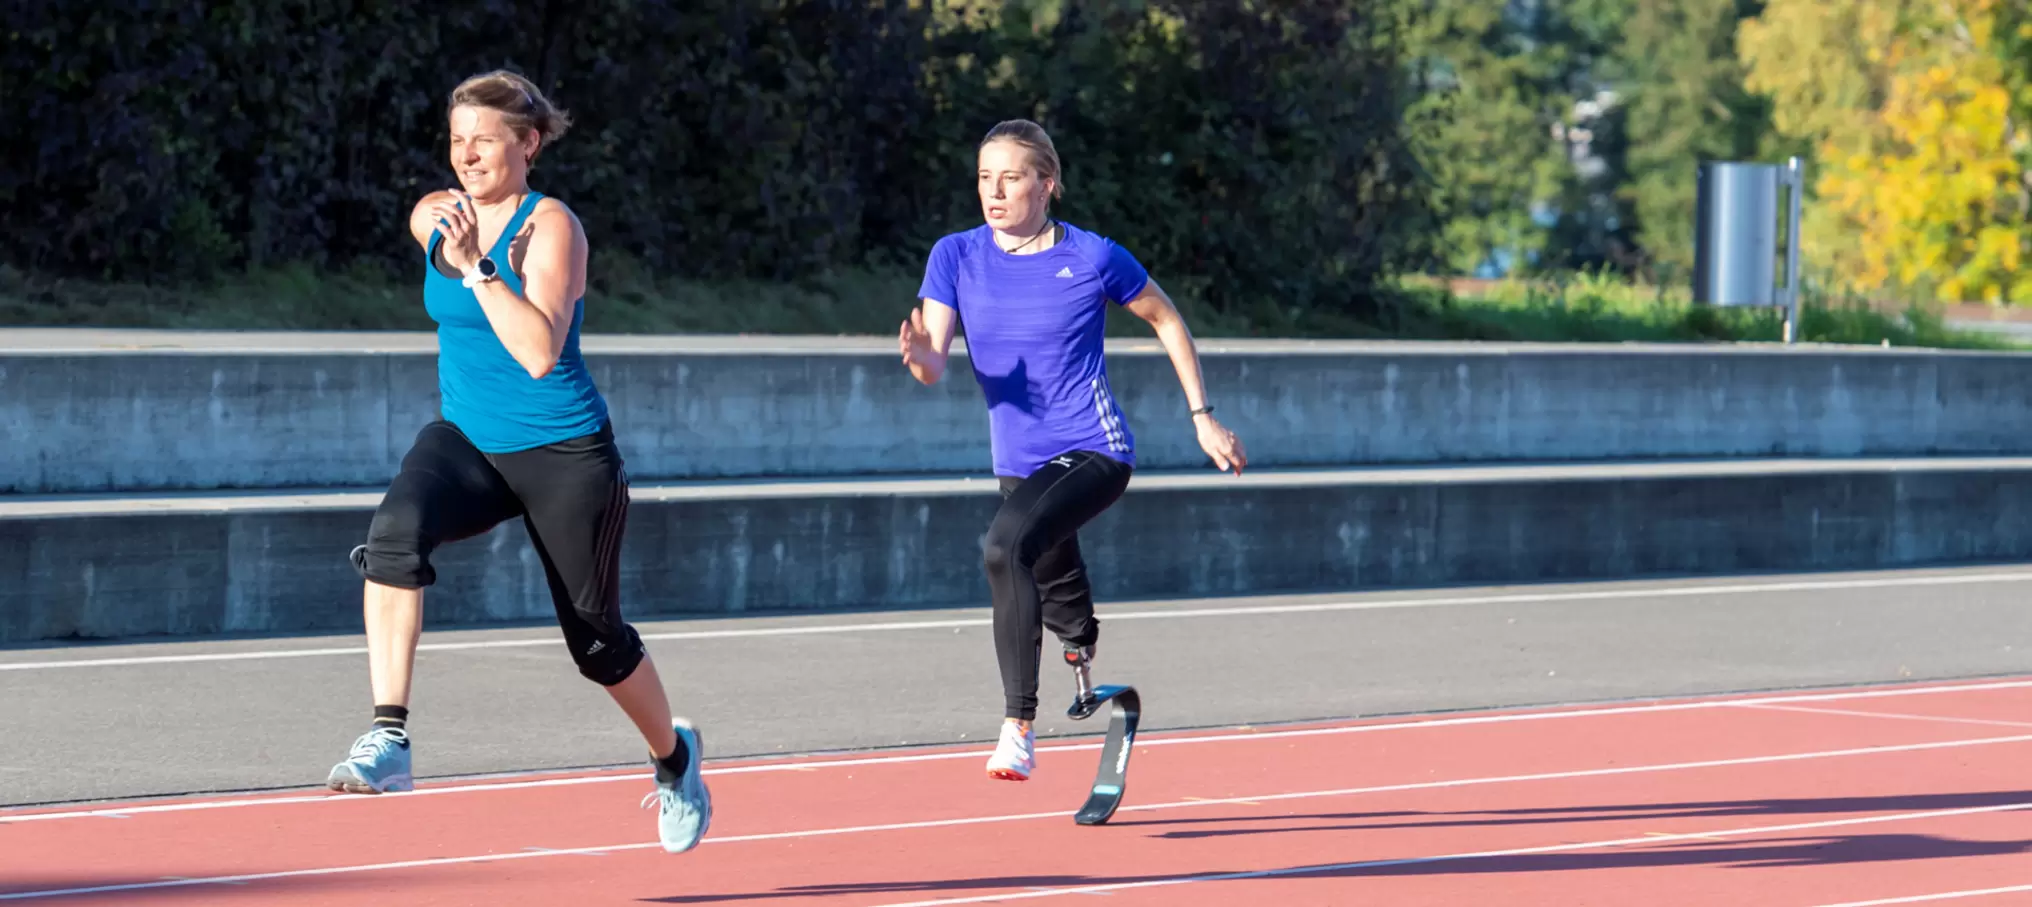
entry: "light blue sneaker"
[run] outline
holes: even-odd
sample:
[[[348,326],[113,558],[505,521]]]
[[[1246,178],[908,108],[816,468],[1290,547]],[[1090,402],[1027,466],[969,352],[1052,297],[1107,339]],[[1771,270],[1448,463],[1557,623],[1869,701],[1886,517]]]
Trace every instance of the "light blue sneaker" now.
[[[336,765],[328,776],[327,787],[331,790],[362,794],[412,790],[410,738],[404,729],[380,727],[371,730],[357,739],[346,760]]]
[[[701,769],[703,757],[702,735],[685,718],[676,718],[672,726],[688,752],[688,763],[682,777],[673,777],[661,763],[652,758],[657,788],[643,799],[641,806],[660,805],[658,828],[661,844],[667,853],[682,853],[695,847],[705,834],[710,824],[712,810],[710,793],[702,778]]]

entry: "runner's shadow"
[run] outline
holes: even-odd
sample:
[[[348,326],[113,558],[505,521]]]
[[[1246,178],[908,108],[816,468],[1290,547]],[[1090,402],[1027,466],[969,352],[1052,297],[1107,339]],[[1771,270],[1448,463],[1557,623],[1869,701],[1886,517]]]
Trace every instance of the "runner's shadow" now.
[[[1582,870],[1707,866],[1749,869],[1847,865],[2010,855],[2032,852],[2032,840],[1980,841],[1915,834],[1876,834],[1790,837],[1740,842],[1714,841],[1674,841],[1662,846],[1633,845],[1588,851],[1503,855],[1477,858],[1431,859],[1384,865],[1351,866],[1319,873],[1325,875],[1385,877],[1389,876],[1564,872]]]
[[[1975,841],[1910,834],[1798,837],[1736,843],[1715,841],[1678,842],[1657,846],[1635,845],[1576,852],[1467,856],[1409,857],[1329,864],[1314,864],[1262,869],[1209,870],[1196,873],[1129,876],[1034,876],[797,886],[740,894],[675,896],[644,901],[673,904],[725,902],[813,896],[1008,889],[1006,895],[1019,895],[1038,888],[1115,887],[1213,877],[1233,882],[1267,878],[1361,878],[1518,873],[1553,873],[1577,871],[1705,866],[1752,869],[1845,865],[2024,854],[2032,851],[2032,841]]]
[[[982,888],[1032,889],[1092,885],[1098,881],[1090,877],[1069,875],[1037,875],[953,880],[927,880],[915,882],[826,884],[791,886],[770,890],[736,894],[706,895],[685,895],[641,899],[645,903],[677,904],[730,902],[832,895],[937,892]]]
[[[2032,790],[1839,798],[1804,798],[1434,812],[1362,812],[1153,819],[1118,819],[1110,824],[1120,827],[1215,826],[1246,823],[1254,827],[1192,828],[1160,832],[1157,837],[1183,839],[1314,832],[1462,827],[1496,827],[1619,821],[1660,821],[1691,818],[1780,817],[1868,812],[1918,812],[1985,807],[2032,801]],[[1395,817],[1429,817],[1429,821],[1378,822],[1365,820]],[[1261,826],[1270,823],[1316,822],[1336,824]]]

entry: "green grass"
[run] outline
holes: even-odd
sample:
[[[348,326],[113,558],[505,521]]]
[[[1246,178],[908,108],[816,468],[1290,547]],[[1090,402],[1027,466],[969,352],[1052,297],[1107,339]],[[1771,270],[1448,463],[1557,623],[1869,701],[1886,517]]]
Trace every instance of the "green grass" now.
[[[1695,306],[1685,291],[1636,285],[1601,275],[1579,275],[1559,283],[1504,283],[1467,295],[1454,295],[1430,280],[1407,280],[1391,297],[1383,316],[1368,321],[1330,312],[1295,312],[1266,305],[1241,313],[1210,310],[1188,282],[1166,281],[1198,336],[1593,342],[1769,342],[1781,339],[1782,314],[1774,310]],[[272,270],[198,287],[162,287],[48,279],[0,267],[0,325],[330,330],[428,330],[417,283],[362,269],[327,274],[299,266]],[[919,275],[908,271],[848,271],[797,282],[660,280],[636,262],[619,258],[595,261],[596,280],[589,292],[585,330],[596,333],[892,334],[911,306]],[[1916,309],[1895,317],[1855,301],[1810,292],[1803,307],[1802,342],[1986,349],[2029,348],[1990,333],[1948,330],[1934,314]],[[1148,328],[1124,313],[1114,312],[1108,330],[1116,336],[1148,336]]]
[[[1427,282],[1409,282],[1408,290],[1423,297],[1415,333],[1425,336],[1466,339],[1559,342],[1772,342],[1782,340],[1784,312],[1776,309],[1696,305],[1687,289],[1637,285],[1600,275],[1584,274],[1553,284],[1502,283],[1469,297],[1456,297]],[[1949,329],[1936,312],[1916,306],[1897,316],[1870,306],[1861,298],[1831,294],[1808,288],[1802,296],[1800,342],[1975,349],[2024,349],[2029,347],[1990,332]]]

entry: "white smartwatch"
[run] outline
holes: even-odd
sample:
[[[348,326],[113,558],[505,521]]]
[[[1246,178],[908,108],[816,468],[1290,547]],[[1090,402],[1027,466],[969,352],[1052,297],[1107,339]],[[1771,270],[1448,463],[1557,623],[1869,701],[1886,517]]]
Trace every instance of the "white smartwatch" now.
[[[476,264],[475,268],[464,276],[462,283],[465,288],[472,288],[482,283],[495,279],[498,275],[498,268],[491,258],[483,256]]]

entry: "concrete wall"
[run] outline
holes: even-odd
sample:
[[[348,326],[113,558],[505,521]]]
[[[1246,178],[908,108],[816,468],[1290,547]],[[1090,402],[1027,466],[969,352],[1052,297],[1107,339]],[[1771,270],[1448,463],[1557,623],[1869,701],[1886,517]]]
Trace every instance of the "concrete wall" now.
[[[1207,343],[1204,358],[1212,398],[1260,467],[1523,460],[1594,460],[1656,457],[2004,454],[2032,450],[2032,356],[1897,350],[1798,350],[1685,347],[1530,347],[1429,344]],[[383,485],[417,430],[436,411],[435,373],[427,341],[395,349],[350,352],[340,343],[285,352],[257,346],[128,352],[0,350],[0,493]],[[729,340],[605,341],[587,341],[598,382],[610,398],[632,474],[651,481],[701,477],[980,473],[988,469],[986,415],[963,358],[940,387],[924,388],[907,377],[888,344],[851,340],[760,350]],[[1151,343],[1117,344],[1110,371],[1148,469],[1203,466],[1172,367]]]
[[[1988,464],[1831,464],[1823,468],[1726,467],[1445,469],[1297,475],[1253,480],[1147,477],[1082,536],[1102,600],[1332,590],[1382,586],[1619,578],[1654,574],[1858,569],[2023,559],[2032,555],[2032,459]],[[326,501],[196,500],[157,503],[153,512],[16,503],[0,522],[0,642],[154,634],[357,630],[360,588],[345,555],[362,538],[375,494]],[[986,603],[978,539],[998,500],[987,481],[948,481],[639,490],[624,553],[624,604],[632,616]],[[518,523],[443,549],[426,614],[433,625],[551,617],[541,572]]]

